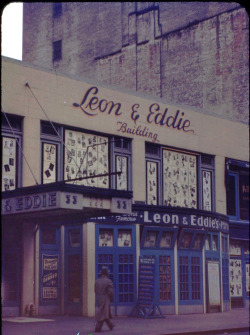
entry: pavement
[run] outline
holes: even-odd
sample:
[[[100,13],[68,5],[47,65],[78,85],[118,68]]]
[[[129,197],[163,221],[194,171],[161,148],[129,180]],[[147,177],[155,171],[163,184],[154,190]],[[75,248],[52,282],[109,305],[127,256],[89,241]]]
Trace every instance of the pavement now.
[[[133,317],[113,317],[112,321],[116,326],[111,332],[104,323],[101,334],[106,335],[192,335],[205,334],[209,335],[216,334],[225,334],[247,332],[249,331],[249,307],[233,309],[231,311],[220,313],[197,314],[179,315],[165,315],[165,318],[160,318],[148,319]],[[95,323],[95,319],[86,317],[76,316],[47,316],[45,317],[18,317],[2,318],[2,335],[95,335],[100,333],[94,333]]]

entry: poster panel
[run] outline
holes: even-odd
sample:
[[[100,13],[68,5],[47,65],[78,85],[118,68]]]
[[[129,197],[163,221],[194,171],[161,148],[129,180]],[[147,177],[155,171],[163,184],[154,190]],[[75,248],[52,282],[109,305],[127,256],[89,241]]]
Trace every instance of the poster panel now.
[[[59,259],[59,255],[49,255],[43,254],[42,257],[42,301],[56,301],[58,298],[58,281]]]
[[[128,188],[128,158],[124,156],[116,155],[116,172],[120,172],[121,171],[122,173],[116,176],[116,188],[119,190],[127,190]]]
[[[203,208],[204,210],[211,211],[212,209],[212,189],[211,185],[212,179],[212,175],[211,171],[203,170],[202,173],[202,192]]]
[[[3,137],[2,140],[2,191],[6,191],[13,190],[16,188],[16,174],[17,164],[16,141],[14,138],[8,137]]]
[[[243,293],[242,286],[242,265],[241,260],[235,259],[230,259],[229,268],[229,273],[230,289],[230,293],[231,297],[242,297]]]
[[[163,197],[164,205],[176,207],[197,208],[197,160],[195,155],[163,149],[163,181],[164,193]]]
[[[209,306],[211,307],[215,306],[219,306],[221,305],[221,301],[220,282],[220,278],[219,271],[220,267],[219,266],[219,262],[209,261],[207,263],[208,283],[208,298]]]
[[[51,183],[56,181],[56,176],[57,166],[56,161],[57,151],[57,147],[55,144],[47,143],[43,143],[43,169],[42,173],[43,179],[43,184]]]
[[[153,161],[148,161],[146,162],[147,174],[147,204],[152,205],[157,205],[158,203],[158,199],[157,180],[158,178],[157,173],[157,163]]]

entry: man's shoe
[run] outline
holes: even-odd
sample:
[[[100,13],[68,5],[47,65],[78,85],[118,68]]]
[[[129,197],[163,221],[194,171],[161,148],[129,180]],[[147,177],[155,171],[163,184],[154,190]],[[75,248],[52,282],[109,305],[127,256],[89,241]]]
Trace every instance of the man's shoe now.
[[[111,327],[110,325],[110,330],[114,330],[112,329],[116,326],[114,325],[112,325]]]

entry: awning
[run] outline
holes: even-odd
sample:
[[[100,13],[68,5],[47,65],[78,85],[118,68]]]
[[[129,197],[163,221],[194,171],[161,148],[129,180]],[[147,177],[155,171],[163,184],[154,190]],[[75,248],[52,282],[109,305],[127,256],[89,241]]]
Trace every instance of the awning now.
[[[249,162],[242,161],[228,158],[226,158],[226,165],[232,165],[240,167],[247,168],[247,170],[250,166]]]
[[[225,185],[228,192],[229,188],[229,174],[230,166],[232,166],[244,168],[249,169],[250,165],[249,162],[243,161],[227,158],[226,157],[225,164]]]
[[[230,222],[229,235],[231,239],[233,239],[249,241],[249,222],[244,223],[238,222],[232,223],[234,222]]]

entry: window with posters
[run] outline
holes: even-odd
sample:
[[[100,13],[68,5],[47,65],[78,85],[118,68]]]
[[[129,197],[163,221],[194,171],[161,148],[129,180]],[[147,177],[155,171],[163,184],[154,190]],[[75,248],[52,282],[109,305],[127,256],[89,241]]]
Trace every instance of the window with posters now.
[[[53,125],[47,122],[41,122],[41,148],[42,164],[41,179],[43,184],[52,183],[58,181],[61,177],[61,173],[59,163],[61,155],[60,127],[55,124]]]
[[[73,129],[64,129],[64,127],[57,124],[52,124],[42,121],[41,126],[42,169],[41,176],[43,184],[62,180],[66,180],[70,183],[81,185],[105,188],[114,188],[120,190],[132,190],[132,181],[131,176],[132,172],[131,165],[131,140],[123,138],[113,137],[88,133]],[[112,172],[120,172],[113,175]],[[100,175],[99,178],[94,176]]]
[[[229,271],[230,289],[230,293],[231,297],[242,297],[243,293],[242,288],[242,264],[241,260],[237,259],[230,259],[229,266]]]
[[[57,179],[57,146],[56,144],[44,142],[42,145],[43,147],[42,151],[43,155],[43,164],[42,179],[42,183],[44,184],[52,182],[55,182]]]
[[[64,167],[64,180],[72,180],[75,184],[105,188],[115,187],[116,189],[123,190],[128,190],[130,187],[130,144],[128,140],[113,138],[109,138],[105,136],[65,129],[65,142]],[[111,172],[121,172],[114,177],[107,175]],[[110,151],[112,152],[114,159],[112,159],[110,164]],[[94,177],[98,175],[101,177]]]
[[[6,191],[13,190],[20,186],[21,178],[20,179],[21,165],[21,152],[18,147],[21,146],[22,124],[22,120],[20,117],[3,113],[1,113],[1,123],[2,121],[1,130],[1,139],[2,143],[1,147],[2,159],[2,166],[1,164],[2,172],[2,191]]]
[[[165,149],[163,149],[163,204],[169,206],[176,207],[176,206],[192,208],[197,208],[197,159],[196,155],[188,154]]]
[[[214,183],[214,157],[206,155],[188,152],[158,146],[146,143],[146,192],[147,204],[152,205],[164,205],[172,207],[199,208],[209,211],[214,209],[213,201]],[[201,182],[197,183],[200,178]]]
[[[249,221],[249,164],[250,163],[231,159],[226,158],[226,165],[225,170],[227,193],[227,213],[230,217],[230,219],[237,220]]]
[[[243,296],[243,283],[242,278],[243,280],[242,267],[242,262],[241,258],[242,252],[242,247],[240,242],[236,240],[231,239],[230,241],[229,248],[229,253],[230,257],[229,264],[229,270],[230,292],[230,296],[233,298],[238,298]]]
[[[64,180],[71,180],[79,179],[73,182],[80,185],[100,187],[105,188],[109,188],[109,179],[108,175],[96,178],[91,178],[100,174],[107,174],[109,171],[109,144],[108,137],[94,135],[72,130],[65,129],[65,142],[64,165]],[[83,177],[90,177],[90,178],[79,180]]]
[[[12,137],[9,137],[6,136],[2,137],[2,189],[3,191],[7,191],[16,189],[16,184],[17,162],[17,146],[16,139]]]

